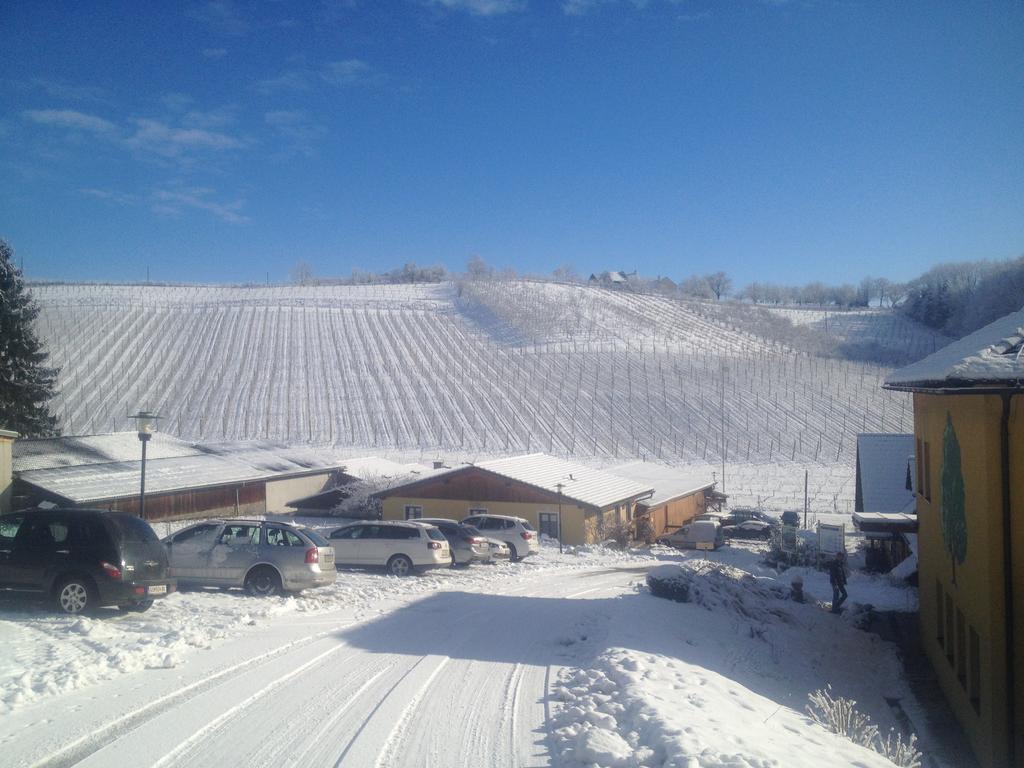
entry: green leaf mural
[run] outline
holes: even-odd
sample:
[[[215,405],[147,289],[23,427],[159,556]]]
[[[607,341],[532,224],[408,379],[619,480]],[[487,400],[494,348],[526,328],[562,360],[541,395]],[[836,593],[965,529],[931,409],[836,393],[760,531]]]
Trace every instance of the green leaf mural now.
[[[943,458],[941,474],[941,520],[944,544],[953,561],[953,583],[956,584],[956,565],[963,563],[966,557],[968,544],[964,484],[961,463],[961,449],[951,417],[947,412],[947,422],[945,426],[943,438]]]

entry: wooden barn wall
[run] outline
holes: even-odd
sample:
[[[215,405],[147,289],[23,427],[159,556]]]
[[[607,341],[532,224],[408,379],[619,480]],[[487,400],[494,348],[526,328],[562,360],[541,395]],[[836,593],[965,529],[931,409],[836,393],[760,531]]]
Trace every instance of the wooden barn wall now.
[[[185,490],[172,493],[146,494],[145,516],[147,520],[173,520],[215,516],[232,516],[236,514],[236,490],[237,494],[237,513],[243,516],[264,514],[266,510],[264,482],[254,484],[223,486],[204,489]],[[139,510],[139,500],[137,496],[98,503],[94,506],[136,514]]]
[[[679,527],[705,511],[705,495],[703,490],[695,493],[651,508],[650,513],[651,523],[656,536]]]

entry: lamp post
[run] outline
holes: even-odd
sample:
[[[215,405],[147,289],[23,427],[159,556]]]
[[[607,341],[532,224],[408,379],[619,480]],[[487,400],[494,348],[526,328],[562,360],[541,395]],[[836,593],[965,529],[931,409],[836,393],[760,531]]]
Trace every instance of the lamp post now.
[[[557,483],[556,486],[558,494],[558,531],[559,551],[561,555],[563,552],[561,516],[562,512],[562,491],[564,487],[564,483]]]
[[[141,471],[139,513],[139,518],[145,518],[145,479],[147,443],[157,428],[157,421],[162,417],[147,411],[140,411],[130,417],[135,421],[138,435],[142,447],[141,462]]]

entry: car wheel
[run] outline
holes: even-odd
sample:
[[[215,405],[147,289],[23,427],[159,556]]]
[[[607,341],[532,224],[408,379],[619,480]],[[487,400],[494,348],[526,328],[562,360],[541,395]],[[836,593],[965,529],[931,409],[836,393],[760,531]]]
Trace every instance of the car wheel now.
[[[508,544],[509,552],[509,557],[511,562],[517,562],[521,559],[518,554],[515,545],[511,543]]]
[[[253,570],[246,576],[245,583],[245,588],[249,595],[263,597],[276,595],[282,593],[282,586],[280,578],[276,571],[271,568],[265,567],[261,567]]]
[[[154,600],[146,600],[117,606],[122,612],[135,612],[139,613],[147,611],[153,604]]]
[[[55,602],[57,610],[63,613],[72,615],[84,613],[93,609],[98,601],[98,597],[94,586],[88,579],[77,577],[69,577],[60,582],[55,593]]]
[[[389,574],[398,577],[403,577],[412,573],[413,565],[410,559],[404,555],[395,555],[387,562],[387,570]]]

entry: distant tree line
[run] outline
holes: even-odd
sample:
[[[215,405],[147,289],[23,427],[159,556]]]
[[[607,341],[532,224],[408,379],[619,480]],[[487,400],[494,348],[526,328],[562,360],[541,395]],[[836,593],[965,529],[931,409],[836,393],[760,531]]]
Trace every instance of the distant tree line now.
[[[869,276],[854,284],[829,285],[817,280],[798,286],[753,281],[734,293],[732,278],[723,271],[684,277],[678,283],[666,277],[649,278],[630,273],[628,281],[617,286],[622,289],[686,298],[720,301],[730,296],[742,302],[757,305],[853,308],[874,306],[896,308],[905,315],[934,329],[955,337],[962,336],[1003,315],[1021,308],[1024,303],[1024,256],[1013,260],[965,262],[938,265],[906,284]],[[547,275],[518,274],[512,269],[497,270],[477,254],[468,259],[464,273],[449,273],[443,265],[421,266],[411,262],[381,274],[354,268],[349,278],[316,277],[307,262],[300,262],[292,269],[291,282],[302,285],[435,283],[447,280],[480,280],[528,278],[551,279],[565,283],[581,283],[585,280],[571,264],[560,265]]]
[[[908,284],[906,296],[900,307],[906,315],[928,326],[954,337],[960,337],[1024,306],[1024,256],[1012,260],[966,262],[945,264],[934,267]]]

